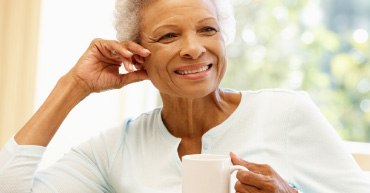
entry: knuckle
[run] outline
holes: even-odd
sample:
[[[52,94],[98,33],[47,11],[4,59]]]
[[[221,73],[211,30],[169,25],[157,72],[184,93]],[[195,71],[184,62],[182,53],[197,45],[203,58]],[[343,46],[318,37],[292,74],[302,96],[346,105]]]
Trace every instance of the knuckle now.
[[[265,188],[270,191],[275,192],[273,191],[277,190],[277,185],[273,183],[269,183],[265,185]]]
[[[129,44],[129,48],[133,50],[136,50],[141,48],[141,46],[140,45],[136,43],[131,41]]]
[[[89,47],[90,49],[97,48],[100,44],[101,46],[101,43],[103,40],[104,39],[96,38],[92,40]]]
[[[100,38],[95,38],[92,40],[92,44],[95,44],[103,40]]]
[[[122,44],[122,45],[126,47],[128,47],[130,43],[130,41],[124,41],[120,43]]]
[[[267,180],[264,187],[268,190],[270,191],[274,191],[278,189],[279,185],[276,180],[271,177],[267,177]]]
[[[125,42],[121,42],[120,45],[123,49],[129,50],[130,49],[130,45],[129,41],[123,41]]]
[[[271,167],[270,165],[266,164],[258,164],[257,166],[256,164],[256,169],[260,171],[262,173],[266,173],[267,174],[268,173],[272,173],[270,172],[272,168]]]
[[[267,164],[261,164],[260,167],[268,170],[271,170],[271,166]]]
[[[258,164],[262,167],[268,167],[268,164]]]

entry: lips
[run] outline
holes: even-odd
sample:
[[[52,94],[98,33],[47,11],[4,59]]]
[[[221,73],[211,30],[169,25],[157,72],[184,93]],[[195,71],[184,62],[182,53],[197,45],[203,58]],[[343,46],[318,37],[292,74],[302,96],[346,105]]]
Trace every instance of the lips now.
[[[184,69],[175,70],[175,73],[181,75],[188,75],[200,73],[206,71],[212,67],[212,64],[207,64],[209,65],[199,65],[190,67],[182,68]]]

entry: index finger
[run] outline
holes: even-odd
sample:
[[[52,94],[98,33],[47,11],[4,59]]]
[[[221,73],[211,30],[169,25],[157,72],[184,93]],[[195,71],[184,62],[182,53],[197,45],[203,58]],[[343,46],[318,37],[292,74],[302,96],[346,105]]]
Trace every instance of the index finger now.
[[[151,52],[147,49],[140,45],[132,41],[125,41],[127,42],[123,42],[122,45],[127,49],[134,54],[138,55],[142,57],[147,57],[149,56]]]
[[[272,168],[265,164],[259,164],[251,162],[241,159],[235,154],[232,152],[230,152],[230,154],[231,160],[234,165],[241,165],[245,167],[249,170],[255,173],[267,174],[271,173]]]
[[[243,184],[256,187],[260,189],[261,189],[273,179],[271,177],[249,171],[238,171],[236,178]]]

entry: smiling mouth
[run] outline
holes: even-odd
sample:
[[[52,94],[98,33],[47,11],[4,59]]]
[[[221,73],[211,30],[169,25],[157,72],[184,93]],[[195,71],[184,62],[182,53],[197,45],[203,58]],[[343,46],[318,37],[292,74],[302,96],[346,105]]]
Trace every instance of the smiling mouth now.
[[[212,67],[212,64],[210,64],[205,66],[204,66],[194,70],[176,70],[175,73],[181,75],[195,74],[200,73],[206,71]]]

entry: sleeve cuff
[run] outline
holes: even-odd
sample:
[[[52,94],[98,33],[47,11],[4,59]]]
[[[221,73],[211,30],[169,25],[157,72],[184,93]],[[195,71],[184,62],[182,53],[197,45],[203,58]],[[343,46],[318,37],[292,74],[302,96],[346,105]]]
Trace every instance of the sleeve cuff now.
[[[42,155],[45,151],[46,149],[47,148],[43,146],[31,145],[20,145],[15,141],[15,137],[13,136],[5,145],[4,147],[9,153],[14,154],[24,154],[38,156]]]
[[[288,183],[290,187],[291,187],[296,190],[297,190],[298,193],[304,193],[298,189],[297,186],[293,185],[295,184]]]

